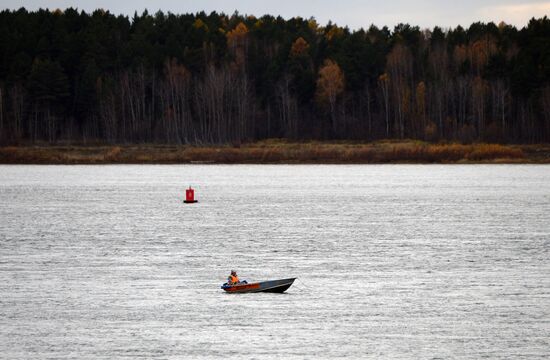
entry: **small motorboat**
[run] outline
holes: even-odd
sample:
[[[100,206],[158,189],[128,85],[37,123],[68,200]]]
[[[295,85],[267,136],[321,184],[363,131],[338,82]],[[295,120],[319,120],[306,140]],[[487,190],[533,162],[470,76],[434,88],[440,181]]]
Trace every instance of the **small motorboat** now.
[[[293,283],[296,278],[290,278],[286,279],[274,280],[252,283],[248,283],[245,281],[232,285],[225,283],[220,287],[225,291],[231,293],[246,293],[261,292],[282,293],[288,289]]]

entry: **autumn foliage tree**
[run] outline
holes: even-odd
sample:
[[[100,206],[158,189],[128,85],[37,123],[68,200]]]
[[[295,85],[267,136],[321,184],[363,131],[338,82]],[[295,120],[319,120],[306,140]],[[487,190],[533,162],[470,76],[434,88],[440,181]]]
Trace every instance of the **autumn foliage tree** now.
[[[227,33],[227,45],[231,53],[234,57],[234,64],[239,68],[245,66],[246,61],[246,57],[248,50],[248,29],[246,25],[241,21],[235,28]]]
[[[338,134],[338,125],[336,113],[338,97],[344,92],[344,75],[337,63],[327,58],[319,71],[317,82],[316,98],[320,105],[329,107],[332,130],[334,134]]]
[[[290,54],[293,57],[301,57],[307,55],[307,53],[309,49],[309,45],[306,40],[304,40],[302,36],[296,39],[296,40],[292,45],[291,49]]]

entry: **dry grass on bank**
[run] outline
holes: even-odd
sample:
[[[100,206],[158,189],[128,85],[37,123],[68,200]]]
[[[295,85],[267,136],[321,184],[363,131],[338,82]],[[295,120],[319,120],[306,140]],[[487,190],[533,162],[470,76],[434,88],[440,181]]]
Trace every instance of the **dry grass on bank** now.
[[[0,164],[78,164],[135,163],[314,163],[529,163],[550,163],[550,145],[515,145],[481,144],[466,145],[458,144],[432,144],[415,141],[382,141],[371,143],[333,142],[291,142],[275,139],[237,146],[169,146],[153,145],[119,146],[34,146],[0,147]]]

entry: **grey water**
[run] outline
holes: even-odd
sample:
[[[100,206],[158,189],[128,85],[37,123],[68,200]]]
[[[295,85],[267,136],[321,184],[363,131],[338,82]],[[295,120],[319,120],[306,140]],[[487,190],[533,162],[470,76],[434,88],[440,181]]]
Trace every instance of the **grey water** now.
[[[550,351],[550,165],[406,165],[354,166],[340,165],[236,165],[124,166],[0,166],[0,359],[230,358],[309,358],[455,358],[472,359],[549,358]],[[243,280],[254,281],[292,277],[299,278],[285,294],[226,294],[219,288],[233,268]],[[199,204],[183,205],[184,189],[193,184]]]

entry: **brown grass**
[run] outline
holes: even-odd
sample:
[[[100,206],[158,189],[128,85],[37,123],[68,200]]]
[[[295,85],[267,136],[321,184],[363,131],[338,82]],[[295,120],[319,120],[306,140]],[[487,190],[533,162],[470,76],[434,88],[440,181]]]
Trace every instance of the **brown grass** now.
[[[223,146],[177,146],[155,145],[123,146],[40,146],[0,147],[0,163],[9,164],[95,164],[118,163],[516,163],[521,162],[550,163],[550,145],[515,145],[481,144],[465,145],[452,143],[448,144],[433,144],[416,141],[381,141],[370,143],[336,142],[290,142],[278,139],[271,139],[255,143]]]

